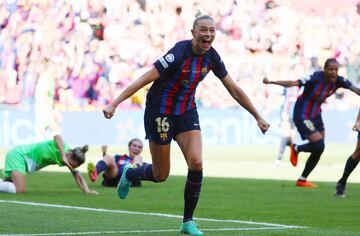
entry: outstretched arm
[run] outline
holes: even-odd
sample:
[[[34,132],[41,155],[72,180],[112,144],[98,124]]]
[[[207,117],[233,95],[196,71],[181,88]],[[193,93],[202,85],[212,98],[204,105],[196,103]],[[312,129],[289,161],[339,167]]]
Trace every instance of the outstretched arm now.
[[[360,88],[357,87],[353,85],[351,85],[349,89],[355,93],[360,96]]]
[[[243,107],[255,118],[259,127],[264,134],[270,126],[260,115],[255,108],[248,97],[244,92],[232,79],[228,73],[221,81],[232,97]]]
[[[76,170],[72,170],[71,172],[73,175],[75,179],[75,181],[79,187],[81,189],[87,194],[99,194],[96,191],[92,190],[90,190],[86,182],[82,176],[81,176],[80,172]]]
[[[106,107],[103,110],[103,111],[105,118],[110,119],[114,114],[117,106],[123,101],[130,97],[139,90],[146,85],[154,81],[160,77],[158,70],[154,67],[144,74],[138,79],[128,86],[115,100]]]
[[[284,87],[288,87],[299,86],[299,81],[295,80],[296,81],[285,80],[273,81],[269,80],[266,76],[263,80],[263,83],[266,84],[274,84],[279,85]]]
[[[59,135],[55,135],[54,138],[54,140],[60,152],[62,159],[63,163],[71,170],[72,170],[72,167],[70,165],[66,156],[66,154],[64,150],[64,142],[61,136]]]

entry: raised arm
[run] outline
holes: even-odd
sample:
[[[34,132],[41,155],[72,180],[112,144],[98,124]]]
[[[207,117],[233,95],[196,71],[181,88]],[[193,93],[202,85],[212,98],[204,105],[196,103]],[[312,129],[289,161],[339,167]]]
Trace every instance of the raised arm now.
[[[84,193],[89,194],[99,194],[96,191],[92,190],[90,190],[86,182],[82,176],[81,176],[80,172],[76,170],[72,170],[71,172],[73,175],[75,179],[75,181],[80,189],[82,189]]]
[[[221,81],[232,97],[244,108],[256,119],[258,125],[262,132],[263,133],[265,133],[270,126],[260,115],[248,97],[244,92],[232,79],[228,73]]]
[[[60,152],[62,159],[63,163],[71,170],[72,170],[72,168],[68,161],[67,157],[66,159],[66,154],[64,150],[64,142],[61,136],[59,135],[55,135],[54,138],[54,140]]]
[[[299,86],[299,81],[295,80],[296,81],[286,80],[273,81],[269,80],[266,76],[263,80],[263,83],[266,84],[274,84],[279,85],[284,87],[288,87]]]
[[[130,97],[143,87],[159,78],[160,74],[159,73],[155,67],[154,67],[148,71],[144,74],[138,79],[128,86],[115,100],[106,107],[103,110],[103,111],[105,118],[110,119],[114,114],[117,106],[123,101]]]

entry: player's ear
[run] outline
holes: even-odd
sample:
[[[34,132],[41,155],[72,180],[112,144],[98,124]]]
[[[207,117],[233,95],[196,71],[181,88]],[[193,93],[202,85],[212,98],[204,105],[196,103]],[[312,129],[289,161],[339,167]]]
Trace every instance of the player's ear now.
[[[72,156],[72,152],[71,151],[67,151],[65,155],[66,155],[67,158],[71,158]]]

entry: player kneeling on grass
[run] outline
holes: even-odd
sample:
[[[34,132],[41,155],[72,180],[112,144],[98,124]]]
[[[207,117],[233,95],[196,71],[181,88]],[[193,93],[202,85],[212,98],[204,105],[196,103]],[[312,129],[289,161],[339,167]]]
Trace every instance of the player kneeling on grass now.
[[[107,146],[102,146],[103,159],[98,162],[96,166],[92,163],[88,163],[88,171],[89,177],[91,181],[95,182],[99,174],[104,171],[102,185],[108,187],[116,187],[120,179],[125,165],[130,164],[135,167],[139,167],[143,165],[149,165],[145,163],[140,155],[143,148],[143,144],[141,140],[135,138],[130,140],[128,146],[129,154],[119,155],[112,156],[107,154]],[[131,187],[136,187],[141,186],[141,178],[136,178],[131,181]]]
[[[26,185],[25,176],[26,172],[34,172],[40,170],[40,169],[49,165],[56,164],[60,166],[67,166],[73,175],[78,186],[87,194],[97,194],[97,192],[89,189],[87,184],[79,172],[75,169],[85,161],[85,154],[89,148],[86,144],[83,148],[77,147],[72,149],[65,143],[60,135],[55,135],[53,140],[45,141],[37,143],[20,145],[13,147],[15,148],[10,149],[5,158],[5,167],[2,174],[5,176],[5,180],[0,182],[0,192],[13,193],[21,193],[26,192]]]

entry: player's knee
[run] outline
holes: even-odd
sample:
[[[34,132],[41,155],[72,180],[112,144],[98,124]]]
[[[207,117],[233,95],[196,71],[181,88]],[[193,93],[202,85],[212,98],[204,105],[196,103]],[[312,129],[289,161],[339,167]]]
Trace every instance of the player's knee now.
[[[103,161],[108,165],[112,165],[110,164],[115,163],[115,161],[114,157],[109,155],[105,155],[103,158]]]
[[[167,180],[169,174],[167,173],[168,174],[160,173],[153,173],[153,177],[156,183],[157,182],[162,182],[166,181],[166,178]]]
[[[190,164],[189,165],[189,170],[196,172],[202,171],[203,167],[203,165],[202,161],[197,161],[199,162],[194,162]]]
[[[26,188],[24,187],[17,187],[16,185],[16,193],[25,193],[26,192]]]
[[[354,150],[356,151],[352,154],[352,158],[356,161],[360,161],[360,150]]]
[[[312,152],[320,154],[324,151],[325,147],[325,144],[323,139],[319,140],[315,142],[312,143]]]

